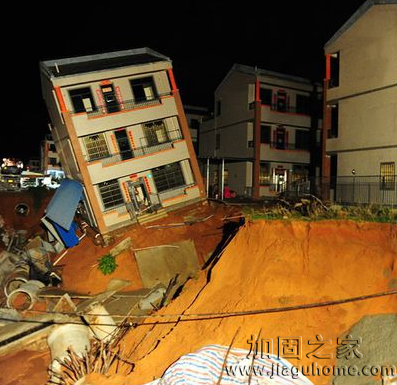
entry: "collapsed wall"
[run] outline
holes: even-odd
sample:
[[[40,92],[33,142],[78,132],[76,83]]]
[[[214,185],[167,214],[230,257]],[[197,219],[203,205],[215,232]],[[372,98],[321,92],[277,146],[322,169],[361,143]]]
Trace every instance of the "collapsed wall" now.
[[[397,289],[397,226],[391,224],[369,223],[359,223],[344,221],[302,222],[296,221],[257,221],[245,225],[226,249],[210,275],[210,280],[207,284],[208,271],[188,283],[179,297],[158,313],[163,315],[194,314],[247,311],[254,309],[278,308],[325,301],[338,300]],[[337,338],[344,335],[365,315],[396,313],[397,295],[377,298],[331,306],[267,314],[261,314],[203,320],[178,321],[178,317],[146,319],[144,326],[140,326],[128,334],[122,344],[136,367],[128,379],[137,384],[142,384],[162,375],[167,368],[182,355],[210,344],[229,345],[238,328],[240,328],[233,346],[244,349],[250,349],[249,341],[261,332],[261,338],[273,342],[273,353],[277,354],[277,349],[286,337],[299,339],[301,347],[300,359],[288,359],[293,365],[336,365]],[[331,343],[320,353],[332,358],[317,359],[311,354],[317,346],[309,344],[320,336]],[[332,377],[319,376],[309,378],[316,384],[328,384]]]

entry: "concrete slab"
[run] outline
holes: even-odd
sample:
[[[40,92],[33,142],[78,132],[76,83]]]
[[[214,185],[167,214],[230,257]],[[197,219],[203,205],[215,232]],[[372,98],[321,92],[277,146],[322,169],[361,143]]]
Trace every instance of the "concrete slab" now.
[[[153,287],[160,283],[168,286],[169,281],[179,273],[181,280],[186,279],[190,276],[195,276],[199,269],[198,257],[193,240],[187,240],[180,242],[170,244],[177,247],[168,248],[170,247],[147,249],[149,250],[136,251],[135,254],[144,287],[149,288]]]

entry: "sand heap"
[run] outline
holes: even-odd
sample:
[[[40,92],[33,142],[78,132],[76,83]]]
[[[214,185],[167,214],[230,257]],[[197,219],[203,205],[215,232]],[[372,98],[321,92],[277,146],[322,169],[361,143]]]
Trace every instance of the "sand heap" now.
[[[397,225],[386,224],[325,221],[319,222],[256,221],[245,225],[230,244],[212,271],[210,280],[207,284],[207,272],[202,272],[198,279],[188,282],[181,295],[167,307],[161,310],[159,314],[196,314],[240,311],[291,306],[323,301],[337,300],[391,290],[397,286]],[[340,305],[270,314],[264,314],[200,321],[178,322],[176,316],[173,323],[152,325],[162,321],[158,318],[146,319],[146,324],[129,333],[123,343],[136,365],[134,372],[128,378],[128,383],[142,384],[162,375],[166,368],[182,355],[208,344],[229,345],[238,327],[242,327],[233,346],[249,350],[247,341],[262,328],[261,337],[273,340],[273,352],[277,355],[278,337],[302,337],[302,360],[289,360],[296,365],[308,365],[315,361],[319,365],[335,365],[337,338],[344,334],[365,315],[395,313],[397,308],[397,295]],[[305,357],[317,347],[307,344],[309,340],[314,341],[320,333],[324,340],[333,342],[321,354],[333,353],[333,359],[320,359]],[[328,384],[331,377],[311,377],[314,384]],[[95,385],[103,383],[96,378]]]

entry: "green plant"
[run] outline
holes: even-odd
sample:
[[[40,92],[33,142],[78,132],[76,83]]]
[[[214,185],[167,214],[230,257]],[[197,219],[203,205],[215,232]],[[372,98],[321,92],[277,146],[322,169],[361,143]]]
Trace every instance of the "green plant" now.
[[[99,262],[98,268],[105,276],[114,272],[118,266],[113,255],[109,254],[106,254],[98,260]]]

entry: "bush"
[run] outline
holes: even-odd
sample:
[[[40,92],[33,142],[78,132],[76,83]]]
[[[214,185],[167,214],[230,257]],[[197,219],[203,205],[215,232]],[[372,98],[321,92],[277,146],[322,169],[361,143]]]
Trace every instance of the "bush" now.
[[[110,254],[106,254],[106,255],[102,257],[98,260],[99,262],[98,268],[105,276],[114,272],[118,266],[115,260],[115,257]]]

